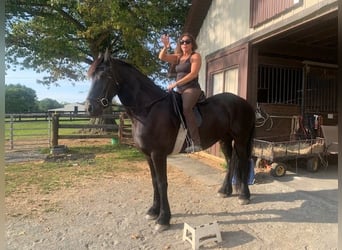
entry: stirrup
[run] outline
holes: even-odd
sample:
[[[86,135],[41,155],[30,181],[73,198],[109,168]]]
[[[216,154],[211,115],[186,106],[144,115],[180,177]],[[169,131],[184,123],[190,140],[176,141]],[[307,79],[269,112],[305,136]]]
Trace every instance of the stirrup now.
[[[198,152],[203,150],[201,146],[199,145],[195,145],[192,143],[191,145],[186,148],[185,147],[185,152],[187,153],[191,153]]]

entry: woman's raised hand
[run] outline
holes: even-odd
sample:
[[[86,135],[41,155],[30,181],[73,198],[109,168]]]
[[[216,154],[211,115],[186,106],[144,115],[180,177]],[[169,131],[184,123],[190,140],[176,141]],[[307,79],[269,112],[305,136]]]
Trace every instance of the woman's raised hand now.
[[[167,34],[163,34],[161,37],[161,40],[165,48],[169,48],[170,47],[170,43],[169,36]]]

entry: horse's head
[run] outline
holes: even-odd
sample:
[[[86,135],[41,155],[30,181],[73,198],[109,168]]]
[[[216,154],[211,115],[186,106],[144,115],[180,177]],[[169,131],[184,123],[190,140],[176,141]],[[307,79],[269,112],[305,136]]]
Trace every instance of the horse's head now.
[[[94,116],[101,115],[103,111],[106,107],[110,106],[113,98],[117,93],[119,89],[119,85],[115,76],[111,63],[112,59],[107,51],[104,55],[100,55],[93,63],[90,67],[88,71],[88,76],[91,78],[92,82],[88,95],[86,102],[86,109],[89,114]]]

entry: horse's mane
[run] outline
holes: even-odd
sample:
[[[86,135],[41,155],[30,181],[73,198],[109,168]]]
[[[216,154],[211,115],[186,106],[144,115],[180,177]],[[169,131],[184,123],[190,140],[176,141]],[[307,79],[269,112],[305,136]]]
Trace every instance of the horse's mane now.
[[[153,89],[158,89],[163,92],[165,92],[161,87],[153,82],[148,76],[144,74],[131,64],[122,60],[116,58],[110,57],[110,61],[117,64],[120,64],[127,67],[131,70],[134,75],[138,77],[139,81],[143,82],[143,85],[146,87],[155,88]],[[103,62],[104,58],[103,54],[102,56],[98,57],[90,66],[87,73],[88,77],[91,78],[96,74],[97,67]]]
[[[101,56],[96,59],[94,61],[90,66],[87,72],[87,76],[90,78],[92,78],[95,72],[98,65],[102,62],[103,58],[103,56]]]

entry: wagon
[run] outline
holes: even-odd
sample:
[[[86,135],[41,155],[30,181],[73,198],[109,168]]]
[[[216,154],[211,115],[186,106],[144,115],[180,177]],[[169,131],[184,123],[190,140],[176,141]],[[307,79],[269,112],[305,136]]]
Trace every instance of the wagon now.
[[[287,168],[287,164],[293,160],[295,160],[297,165],[297,159],[306,160],[306,167],[308,171],[314,172],[318,170],[319,166],[325,146],[324,142],[324,138],[318,138],[314,139],[297,140],[285,141],[271,141],[258,139],[254,139],[254,142],[252,154],[256,159],[255,167],[271,167],[271,175],[278,177],[285,175]]]

